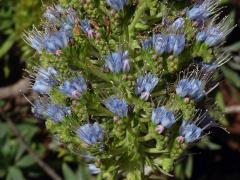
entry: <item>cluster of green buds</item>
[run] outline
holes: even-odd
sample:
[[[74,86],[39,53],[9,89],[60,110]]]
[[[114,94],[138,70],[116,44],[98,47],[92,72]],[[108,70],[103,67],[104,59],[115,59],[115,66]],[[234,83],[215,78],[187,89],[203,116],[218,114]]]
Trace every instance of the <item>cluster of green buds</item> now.
[[[100,179],[110,179],[114,180],[121,176],[131,180],[143,179],[151,173],[160,172],[168,175],[172,172],[175,162],[190,145],[198,141],[213,127],[221,127],[216,121],[215,114],[221,113],[211,106],[209,99],[214,89],[218,86],[217,75],[218,68],[231,59],[230,55],[221,48],[226,36],[232,29],[225,25],[227,17],[222,20],[218,20],[219,10],[217,0],[211,0],[199,1],[193,4],[183,1],[135,0],[59,0],[59,4],[48,6],[43,15],[42,26],[24,34],[24,40],[37,51],[39,59],[32,71],[31,75],[33,79],[32,90],[39,93],[39,97],[32,103],[34,114],[39,118],[46,119],[46,128],[71,151],[77,153],[86,160],[92,173],[97,174]]]

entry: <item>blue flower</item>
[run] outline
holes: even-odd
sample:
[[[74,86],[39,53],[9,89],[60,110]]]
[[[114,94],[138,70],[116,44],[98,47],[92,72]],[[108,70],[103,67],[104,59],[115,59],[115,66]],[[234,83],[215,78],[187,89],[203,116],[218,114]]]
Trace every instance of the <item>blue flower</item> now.
[[[168,38],[167,47],[166,51],[169,53],[173,52],[173,54],[178,55],[184,50],[185,44],[185,35],[181,34],[182,35],[169,35]]]
[[[183,28],[185,22],[183,18],[181,17],[179,18],[177,18],[170,27],[170,29],[174,31],[175,32],[176,32],[182,28]]]
[[[61,14],[65,13],[64,12],[64,9],[59,5],[55,5],[57,6],[50,7],[49,6],[45,12],[44,11],[43,17],[46,19],[51,23],[53,23],[50,25],[56,25],[59,20],[60,20],[61,16]]]
[[[121,71],[126,72],[130,70],[130,66],[128,56],[128,51],[121,51],[113,53],[112,53],[106,57],[105,61],[106,63],[106,65],[111,72],[118,73]]]
[[[197,101],[199,100],[205,95],[204,86],[201,80],[195,79],[183,79],[179,81],[177,85],[176,90],[177,95],[181,96],[182,97],[189,97],[195,99]]]
[[[33,111],[35,116],[39,118],[49,118],[55,122],[55,123],[60,122],[63,118],[71,113],[71,111],[70,107],[62,106],[63,105],[51,104],[51,103],[39,100],[37,100],[34,102]]]
[[[99,174],[101,172],[100,168],[97,168],[95,164],[88,164],[88,168],[91,174],[96,175],[94,174]]]
[[[152,122],[153,122],[158,125],[157,129],[156,130],[161,134],[163,132],[164,128],[170,128],[176,121],[176,119],[173,112],[168,111],[164,106],[157,108],[152,111]]]
[[[205,72],[212,72],[216,70],[219,66],[218,64],[214,62],[215,63],[206,63],[202,62],[200,63],[202,68]]]
[[[89,38],[93,38],[94,36],[94,32],[91,27],[90,24],[89,20],[85,19],[84,20],[80,20],[82,21],[80,22],[82,31],[87,34]]]
[[[184,50],[185,44],[185,36],[183,35],[179,35],[174,37],[176,38],[175,43],[173,47],[173,53],[174,55],[178,55]]]
[[[69,38],[66,32],[64,31],[58,31],[51,33],[51,32],[44,37],[43,42],[43,47],[49,52],[53,53],[57,53],[57,51],[67,46],[69,41]]]
[[[25,42],[34,49],[38,51],[38,53],[42,53],[41,52],[44,48],[43,41],[46,35],[46,34],[38,30],[34,27],[32,31],[24,34],[23,37]]]
[[[148,99],[150,95],[150,94],[155,87],[158,83],[159,80],[158,77],[150,73],[147,74],[143,76],[138,77],[136,83],[135,91],[136,95],[140,95],[140,98],[144,100],[148,100]]]
[[[153,37],[153,44],[157,53],[162,54],[165,52],[166,52],[168,44],[168,37],[166,35],[162,34],[154,34]]]
[[[128,2],[128,0],[106,0],[108,5],[112,8],[118,11],[123,9],[124,7]]]
[[[195,4],[191,9],[187,11],[187,16],[192,20],[203,20],[210,16],[213,13],[217,6],[216,5],[216,1],[209,0],[205,0],[202,4]]]
[[[125,117],[127,117],[128,111],[128,106],[125,100],[124,99],[120,99],[116,96],[110,96],[110,97],[103,101],[104,104],[109,110],[110,111],[118,116],[122,118]]]
[[[93,124],[91,124],[89,123],[82,126],[77,129],[76,132],[80,139],[84,142],[89,145],[93,145],[97,143],[98,142],[99,142],[103,141],[104,133],[103,128],[96,122]]]
[[[209,29],[208,27],[206,34],[207,32],[207,36],[205,42],[211,47],[216,45],[220,43],[225,37],[225,33],[221,31],[221,29],[217,27],[210,27]]]
[[[87,90],[87,85],[85,79],[83,77],[79,76],[80,77],[77,77],[71,80],[68,80],[64,81],[64,82],[59,88],[60,91],[66,95],[70,97],[77,98],[79,98],[83,92]]]
[[[48,32],[42,33],[44,32],[39,31],[35,28],[30,32],[26,33],[24,36],[25,41],[33,48],[37,50],[40,54],[44,48],[47,52],[58,54],[58,51],[62,48],[66,47],[68,45],[69,39],[66,32],[61,30],[54,32]]]
[[[202,129],[195,124],[194,122],[188,121],[183,121],[179,131],[180,131],[180,133],[181,137],[177,138],[181,141],[185,141],[186,143],[190,143],[195,141],[199,139],[201,136],[203,129]]]
[[[200,42],[205,41],[207,37],[207,32],[203,31],[199,32],[198,32],[196,36],[196,40]]]
[[[147,49],[149,49],[153,47],[153,38],[151,37],[147,39],[146,39],[141,42],[142,48],[146,50]]]
[[[53,86],[57,84],[57,80],[55,79],[58,74],[58,72],[52,67],[48,67],[47,69],[41,68],[38,69],[38,73],[37,73],[34,85],[32,86],[32,90],[39,93],[44,94],[48,94],[49,91],[52,87]]]
[[[72,31],[74,27],[75,19],[76,16],[74,12],[72,14],[68,14],[65,18],[61,25],[61,30],[65,32],[66,32],[66,33],[69,38],[72,37]]]

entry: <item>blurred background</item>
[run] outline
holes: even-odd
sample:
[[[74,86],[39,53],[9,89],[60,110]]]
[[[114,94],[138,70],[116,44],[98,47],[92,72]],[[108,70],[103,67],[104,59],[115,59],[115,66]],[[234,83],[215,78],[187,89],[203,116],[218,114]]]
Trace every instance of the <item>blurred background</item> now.
[[[35,95],[31,93],[29,80],[23,77],[28,75],[24,70],[29,64],[29,60],[34,60],[34,52],[22,41],[22,33],[31,28],[32,24],[37,24],[42,13],[42,0],[0,0],[0,179],[14,180],[43,179],[53,179],[82,180],[95,179],[89,175],[86,167],[78,156],[70,153],[49,134],[45,128],[44,121],[34,119],[31,110],[30,104],[22,94],[23,93],[31,100]],[[226,116],[219,117],[219,121],[226,126],[230,134],[220,129],[213,130],[209,138],[205,138],[198,143],[193,145],[176,163],[175,172],[176,176],[172,178],[159,176],[157,174],[156,178],[166,179],[223,180],[240,180],[240,26],[240,0],[224,0],[222,16],[229,14],[231,21],[227,22],[231,25],[238,24],[228,38],[225,44],[226,50],[232,51],[233,59],[228,64],[221,68],[223,76],[219,90],[215,95],[218,104],[225,113]],[[18,92],[20,88],[22,92]]]

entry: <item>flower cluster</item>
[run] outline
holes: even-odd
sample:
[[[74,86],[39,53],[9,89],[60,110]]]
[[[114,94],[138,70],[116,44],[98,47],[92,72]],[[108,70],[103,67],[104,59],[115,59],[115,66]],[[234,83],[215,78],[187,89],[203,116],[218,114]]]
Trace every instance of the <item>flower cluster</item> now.
[[[72,36],[71,32],[73,28],[76,15],[76,12],[72,9],[70,8],[66,10],[61,7],[62,6],[57,5],[56,6],[50,7],[47,9],[43,16],[49,24],[44,27],[43,31],[41,31],[35,28],[31,31],[25,34],[24,37],[25,41],[33,48],[37,50],[40,53],[44,50],[51,53],[58,55],[61,53],[61,49],[66,47],[68,44]]]
[[[44,30],[40,31],[35,28],[25,35],[25,39],[37,52],[40,60],[34,78],[33,90],[41,94],[41,98],[36,100],[33,104],[34,113],[37,117],[47,119],[46,124],[48,129],[54,134],[58,134],[62,142],[80,150],[81,154],[86,160],[90,157],[89,168],[93,174],[99,173],[100,179],[117,179],[119,173],[129,179],[141,179],[144,175],[143,167],[149,167],[152,172],[160,170],[167,174],[173,171],[175,160],[179,158],[189,144],[196,142],[204,136],[206,129],[217,126],[213,119],[222,112],[210,109],[205,97],[211,96],[211,91],[217,87],[218,83],[214,78],[219,67],[229,61],[230,57],[227,52],[222,53],[221,45],[228,33],[233,29],[224,26],[225,19],[216,24],[214,14],[219,10],[217,1],[206,0],[192,5],[180,11],[170,7],[175,6],[175,1],[169,2],[171,6],[166,3],[151,1],[106,0],[102,1],[80,1],[86,3],[82,6],[74,0],[69,0],[69,5],[57,5],[47,8],[43,16],[43,24]],[[183,142],[186,146],[178,146]],[[162,9],[169,13],[163,13]],[[66,50],[60,51],[66,46]]]

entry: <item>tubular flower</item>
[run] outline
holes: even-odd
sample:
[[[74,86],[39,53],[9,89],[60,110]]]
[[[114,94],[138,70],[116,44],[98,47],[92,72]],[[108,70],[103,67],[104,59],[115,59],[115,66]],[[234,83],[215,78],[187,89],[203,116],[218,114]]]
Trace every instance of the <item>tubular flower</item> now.
[[[122,118],[125,117],[127,117],[128,111],[128,106],[125,100],[123,98],[122,100],[120,99],[116,96],[112,96],[103,101],[104,104],[109,110],[110,111],[118,116]]]
[[[182,143],[183,142],[190,143],[195,141],[201,138],[201,134],[202,135],[204,130],[214,127],[219,127],[219,125],[213,120],[211,116],[205,112],[205,113],[201,114],[203,113],[198,114],[193,120],[183,120],[179,130],[180,136],[177,137],[177,140]]]
[[[47,19],[46,20],[50,22],[50,23],[57,24],[60,19],[62,14],[65,12],[63,8],[59,5],[54,5],[56,6],[48,7],[46,11],[44,12],[43,17]]]
[[[59,88],[60,91],[66,95],[70,97],[77,98],[79,98],[83,92],[87,90],[87,85],[85,79],[83,77],[79,76],[80,77],[77,77],[71,80],[68,80],[64,81],[64,82]]]
[[[184,5],[192,3],[175,3],[167,0],[162,3],[156,0],[111,0],[101,1],[79,0],[61,0],[59,5],[47,8],[40,25],[41,31],[34,27],[32,31],[24,35],[26,42],[40,53],[35,57],[40,57],[38,62],[40,69],[33,75],[34,79],[33,90],[39,92],[43,98],[50,97],[45,101],[38,98],[32,105],[36,116],[47,119],[47,128],[52,134],[57,135],[60,141],[65,142],[86,161],[92,174],[99,174],[99,179],[136,179],[140,180],[160,171],[167,174],[173,172],[175,162],[184,152],[189,145],[187,143],[195,142],[203,136],[206,129],[215,126],[213,122],[205,122],[205,115],[201,115],[204,110],[219,118],[222,114],[220,108],[211,109],[211,91],[220,84],[217,82],[219,73],[215,73],[222,65],[231,59],[229,54],[221,46],[226,36],[232,29],[227,27],[228,17],[216,23],[219,18],[217,13],[213,15],[218,9],[216,0],[195,0],[195,4],[188,8],[179,9]],[[179,142],[185,142],[185,146],[179,146]],[[54,56],[60,54],[64,47],[64,51],[60,56]],[[196,112],[196,116],[192,117]]]
[[[81,20],[80,24],[81,22],[81,28],[83,32],[87,34],[89,38],[93,38],[94,36],[94,32],[91,27],[90,24],[89,20],[86,19],[82,20]]]
[[[106,0],[107,4],[112,8],[118,11],[123,9],[126,4],[128,3],[128,0]]]
[[[80,139],[84,142],[89,145],[93,145],[97,143],[97,142],[101,142],[103,139],[104,135],[104,131],[102,127],[96,122],[93,124],[91,124],[89,123],[82,126],[77,129],[76,132]]]
[[[112,53],[106,57],[105,61],[106,63],[106,67],[108,67],[108,68],[111,72],[118,73],[122,71],[124,72],[128,72],[130,69],[130,67],[128,55],[128,51],[120,51],[118,52]]]
[[[140,98],[146,101],[149,98],[150,94],[155,87],[158,83],[159,80],[158,77],[150,73],[147,74],[143,76],[138,77],[137,80],[135,90],[136,95],[140,95]]]
[[[43,51],[41,50],[45,50],[48,52],[52,53],[57,54],[59,50],[67,46],[69,41],[69,37],[68,37],[66,32],[59,30],[61,31],[51,32],[47,32],[45,33],[38,31],[36,28],[32,30],[34,31],[28,32],[30,33],[25,34],[25,40],[31,47],[35,49],[40,53]]]
[[[58,72],[52,67],[48,67],[47,69],[41,68],[39,68],[36,77],[35,82],[32,87],[32,90],[39,93],[44,94],[48,94],[49,91],[52,87],[53,86],[57,84],[57,80],[55,79],[58,74]]]
[[[147,39],[146,39],[141,42],[142,48],[146,50],[147,49],[149,49],[153,47],[153,38],[151,37]]]
[[[185,23],[184,18],[180,17],[176,19],[170,27],[170,31],[171,30],[174,32],[176,32],[183,28],[184,24]]]
[[[199,42],[205,42],[208,46],[212,47],[218,45],[225,40],[225,37],[236,27],[234,26],[230,28],[229,27],[226,23],[228,21],[228,17],[226,17],[217,24],[214,23],[214,19],[216,18],[213,18],[212,22],[207,25],[209,26],[206,27],[201,31],[197,33],[196,40]]]
[[[167,51],[168,41],[168,37],[166,35],[162,34],[154,34],[153,37],[153,44],[157,53],[160,54],[162,54]]]
[[[63,106],[61,105],[53,104],[39,100],[34,101],[33,112],[34,113],[36,117],[43,118],[49,118],[55,122],[56,123],[60,122],[63,118],[71,113],[71,111],[70,107]]]
[[[205,94],[204,88],[204,84],[201,80],[195,79],[183,79],[179,81],[177,85],[176,90],[177,95],[181,96],[182,97],[188,97],[192,98],[197,101],[201,99]]]
[[[164,128],[170,128],[176,121],[176,119],[173,112],[169,111],[163,106],[157,108],[152,111],[152,122],[156,124],[157,125],[158,125],[156,129],[159,134],[161,134],[163,132]]]
[[[190,143],[195,141],[199,139],[201,136],[203,129],[202,129],[195,124],[196,123],[189,121],[191,122],[187,121],[183,121],[179,131],[180,131],[180,137],[178,137],[178,140],[181,142],[185,141],[186,143]]]
[[[206,0],[201,4],[195,4],[191,9],[187,11],[187,16],[192,20],[203,20],[207,18],[212,14],[214,13],[218,5],[217,1],[213,0]]]
[[[185,44],[185,36],[183,35],[169,35],[168,37],[167,52],[169,53],[173,52],[173,54],[178,55],[184,50]]]

